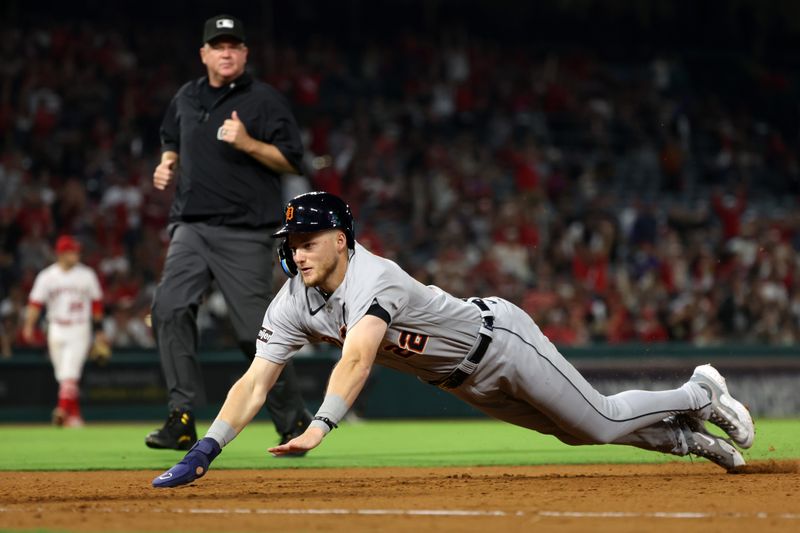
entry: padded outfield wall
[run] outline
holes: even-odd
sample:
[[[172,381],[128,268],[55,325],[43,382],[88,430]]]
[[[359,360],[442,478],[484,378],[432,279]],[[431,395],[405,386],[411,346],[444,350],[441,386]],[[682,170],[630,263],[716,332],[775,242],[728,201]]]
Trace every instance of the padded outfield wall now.
[[[725,375],[734,394],[745,402],[757,417],[797,417],[800,413],[800,352],[796,347],[728,346],[705,348],[671,344],[657,345],[608,345],[561,350],[601,392],[609,394],[632,388],[657,390],[676,387],[683,383],[697,364],[712,362]],[[166,397],[157,354],[153,351],[118,351],[107,365],[87,364],[81,386],[85,417],[89,420],[157,420],[165,415]],[[354,410],[357,415],[366,418],[420,418],[433,417],[456,418],[482,415],[448,394],[409,376],[377,366]],[[56,400],[56,384],[44,351],[16,352],[11,359],[0,360],[0,422],[47,421]],[[206,405],[196,410],[200,418],[215,415],[229,387],[246,369],[247,363],[238,351],[201,353],[207,400]],[[299,353],[295,359],[302,389],[310,408],[314,410],[322,400],[328,375],[339,354],[327,346]]]

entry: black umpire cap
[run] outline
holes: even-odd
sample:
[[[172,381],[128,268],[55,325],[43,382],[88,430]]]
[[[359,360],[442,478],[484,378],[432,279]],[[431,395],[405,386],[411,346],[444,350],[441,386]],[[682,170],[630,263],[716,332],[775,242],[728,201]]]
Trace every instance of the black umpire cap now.
[[[204,44],[223,36],[232,37],[243,42],[245,41],[245,34],[242,22],[237,18],[230,15],[222,14],[211,18],[206,21],[204,26],[203,39]]]

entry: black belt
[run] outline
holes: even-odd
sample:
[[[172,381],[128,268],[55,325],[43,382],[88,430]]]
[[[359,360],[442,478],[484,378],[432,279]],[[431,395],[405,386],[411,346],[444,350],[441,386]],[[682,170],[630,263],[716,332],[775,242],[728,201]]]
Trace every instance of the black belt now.
[[[481,311],[483,326],[479,332],[479,340],[476,346],[454,370],[447,376],[439,380],[429,381],[429,383],[443,389],[453,389],[457,388],[473,373],[485,354],[488,347],[492,340],[491,334],[493,330],[494,317],[488,306],[481,299],[475,298],[469,301],[476,305]]]

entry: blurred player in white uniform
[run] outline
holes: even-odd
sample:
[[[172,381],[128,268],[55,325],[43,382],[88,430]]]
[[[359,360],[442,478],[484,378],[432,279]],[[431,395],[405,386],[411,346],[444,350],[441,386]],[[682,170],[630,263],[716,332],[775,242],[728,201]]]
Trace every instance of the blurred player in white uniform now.
[[[57,407],[53,410],[53,423],[60,426],[79,427],[83,425],[79,402],[79,383],[84,365],[93,341],[107,346],[107,340],[100,327],[103,318],[102,291],[94,270],[80,262],[80,244],[71,236],[62,236],[56,241],[55,251],[57,258],[56,262],[43,270],[37,276],[29,297],[26,317],[22,333],[26,340],[31,340],[43,307],[47,307],[47,338],[49,354],[59,386]]]

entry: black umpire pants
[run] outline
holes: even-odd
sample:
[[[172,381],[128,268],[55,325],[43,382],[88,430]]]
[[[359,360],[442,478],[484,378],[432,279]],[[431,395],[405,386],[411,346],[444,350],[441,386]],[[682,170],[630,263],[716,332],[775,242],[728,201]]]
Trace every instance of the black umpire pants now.
[[[228,305],[228,311],[241,349],[250,360],[254,357],[256,337],[273,294],[271,290],[274,255],[274,241],[267,230],[253,230],[182,222],[170,227],[171,239],[160,283],[155,292],[151,315],[154,334],[167,387],[170,410],[189,410],[205,402],[203,378],[197,358],[198,334],[196,316],[203,294],[215,279]],[[278,432],[287,433],[297,427],[297,422],[307,415],[293,366],[289,361],[268,396],[266,404]]]

